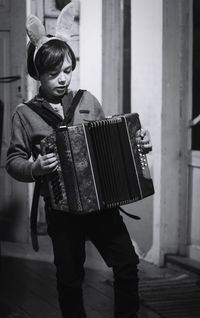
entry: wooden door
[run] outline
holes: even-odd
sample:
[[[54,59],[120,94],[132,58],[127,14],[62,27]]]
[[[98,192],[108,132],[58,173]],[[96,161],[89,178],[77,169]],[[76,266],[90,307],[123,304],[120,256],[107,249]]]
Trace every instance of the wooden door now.
[[[28,211],[28,187],[27,185],[13,180],[7,173],[5,169],[6,155],[9,144],[11,127],[11,115],[14,109],[25,97],[25,84],[23,72],[24,68],[26,41],[25,28],[26,6],[26,1],[4,0],[0,0],[0,115],[1,113],[0,122],[1,149],[0,164],[0,240],[23,241],[27,240]]]

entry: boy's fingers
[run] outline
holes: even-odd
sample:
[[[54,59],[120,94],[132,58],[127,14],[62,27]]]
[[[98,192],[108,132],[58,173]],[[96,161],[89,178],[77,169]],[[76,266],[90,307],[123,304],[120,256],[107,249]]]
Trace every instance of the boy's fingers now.
[[[57,158],[55,157],[54,157],[47,159],[46,162],[48,165],[52,163],[57,161]]]
[[[53,153],[49,153],[45,155],[46,158],[50,158],[54,156],[56,156],[56,154],[52,152]]]
[[[43,156],[44,161],[45,160],[48,160],[52,158],[56,158],[56,154],[54,153],[49,153]]]
[[[55,167],[56,165],[57,167],[57,162],[54,162],[48,165],[49,169],[51,169]]]
[[[50,173],[56,170],[57,168],[57,162],[53,162],[52,164],[48,165],[48,169],[49,173]]]

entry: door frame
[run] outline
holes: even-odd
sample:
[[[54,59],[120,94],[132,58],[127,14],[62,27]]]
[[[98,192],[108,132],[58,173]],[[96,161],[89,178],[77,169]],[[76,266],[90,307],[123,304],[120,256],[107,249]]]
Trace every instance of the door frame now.
[[[192,21],[193,17],[192,10],[193,0],[190,0],[184,4],[185,7],[183,13],[184,18],[186,24],[183,23],[182,28],[182,33],[183,41],[187,43],[186,47],[183,43],[182,52],[182,85],[181,114],[182,118],[181,123],[181,147],[180,178],[180,207],[179,212],[180,218],[179,229],[179,254],[183,256],[187,256],[188,252],[188,239],[189,223],[188,225],[189,217],[188,205],[189,195],[189,166],[188,168],[191,145],[191,130],[189,127],[189,122],[192,115],[192,48]]]
[[[193,85],[192,81],[193,75],[193,0],[190,0],[190,19],[189,30],[190,30],[189,37],[189,41],[190,46],[189,55],[190,56],[189,63],[189,94],[190,98],[189,100],[188,115],[189,119],[188,138],[188,175],[188,192],[187,219],[188,229],[187,227],[186,250],[187,256],[192,259],[199,261],[200,259],[200,246],[196,245],[190,244],[192,227],[192,217],[194,216],[192,206],[196,204],[195,199],[192,194],[190,191],[190,182],[194,181],[190,178],[193,178],[192,173],[194,169],[200,168],[200,151],[192,150],[192,130],[190,125],[192,116],[192,102],[193,98],[192,94],[193,90],[192,85]]]

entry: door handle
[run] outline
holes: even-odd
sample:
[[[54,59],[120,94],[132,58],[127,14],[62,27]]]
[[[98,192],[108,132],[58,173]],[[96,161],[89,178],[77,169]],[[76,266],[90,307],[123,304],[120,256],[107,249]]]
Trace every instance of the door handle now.
[[[21,76],[17,75],[15,76],[10,76],[4,77],[0,77],[0,83],[10,83],[21,79]]]
[[[193,119],[189,121],[189,126],[190,128],[197,125],[200,121],[200,113],[198,116]]]

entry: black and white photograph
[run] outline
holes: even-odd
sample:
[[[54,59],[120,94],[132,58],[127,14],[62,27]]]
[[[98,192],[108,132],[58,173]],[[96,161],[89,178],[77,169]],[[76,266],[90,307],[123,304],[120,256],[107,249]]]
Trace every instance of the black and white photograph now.
[[[0,0],[0,318],[200,318],[200,0]]]

